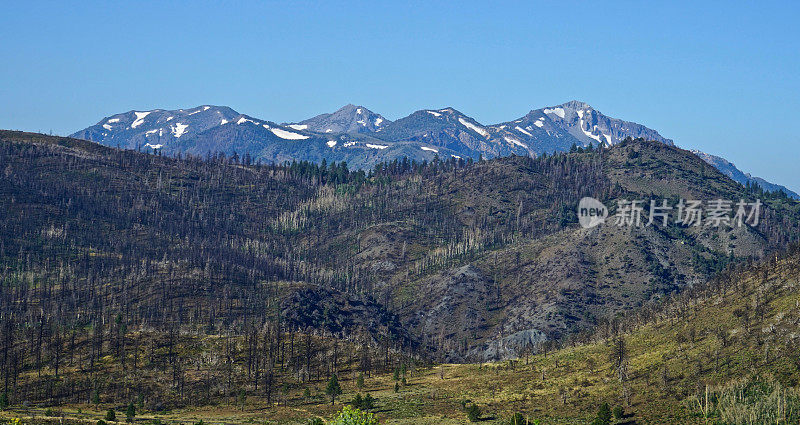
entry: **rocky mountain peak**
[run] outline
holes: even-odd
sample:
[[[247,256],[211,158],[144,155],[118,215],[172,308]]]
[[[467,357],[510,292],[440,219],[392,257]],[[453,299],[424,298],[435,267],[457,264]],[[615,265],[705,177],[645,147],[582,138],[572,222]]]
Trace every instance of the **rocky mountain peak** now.
[[[367,133],[376,131],[390,122],[383,117],[362,106],[351,104],[347,104],[332,113],[328,113],[319,115],[292,125],[293,127],[321,133]]]

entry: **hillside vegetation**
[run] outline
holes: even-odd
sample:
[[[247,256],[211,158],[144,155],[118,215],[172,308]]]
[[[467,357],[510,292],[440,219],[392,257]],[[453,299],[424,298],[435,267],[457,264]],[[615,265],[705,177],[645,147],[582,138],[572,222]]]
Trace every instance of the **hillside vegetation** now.
[[[109,148],[80,140],[6,131],[0,134],[0,316],[0,368],[4,395],[12,405],[64,406],[79,403],[110,405],[136,402],[150,412],[254,399],[263,405],[286,404],[291,410],[318,394],[332,375],[339,374],[347,392],[361,374],[389,392],[378,399],[397,397],[387,375],[405,364],[415,378],[440,373],[425,366],[437,362],[508,360],[563,345],[592,341],[595,328],[619,328],[614,318],[703,282],[726,267],[785,248],[800,235],[798,204],[781,196],[752,192],[727,178],[692,154],[657,142],[631,141],[610,149],[582,151],[537,158],[513,157],[476,162],[452,159],[421,164],[402,160],[380,165],[370,172],[351,172],[345,164],[254,165],[249,158],[219,156],[171,158]],[[575,214],[577,201],[589,195],[613,205],[617,199],[750,199],[761,195],[767,203],[759,225],[718,229],[672,226],[579,228]],[[451,366],[468,380],[486,375],[478,366]]]
[[[592,423],[604,402],[623,413],[614,423],[660,424],[679,423],[758,424],[765,423],[790,424],[800,419],[800,367],[797,339],[800,334],[800,249],[796,246],[783,255],[729,269],[715,279],[629,317],[613,322],[593,335],[590,342],[509,361],[491,363],[423,365],[406,358],[394,371],[361,377],[343,368],[339,373],[342,392],[333,405],[325,394],[327,378],[284,390],[278,402],[267,403],[263,397],[231,395],[206,406],[154,411],[142,400],[139,421],[229,423],[305,423],[310,417],[330,418],[345,405],[357,403],[365,410],[373,412],[382,423],[405,424],[468,423],[468,406],[477,406],[479,420],[491,423],[511,423],[514,414],[533,423],[548,424]],[[56,409],[16,408],[3,414],[5,418],[21,417],[30,422],[55,421],[44,414],[71,422],[94,421],[109,409],[125,407],[104,398],[95,403],[69,404]],[[374,400],[367,408],[362,401],[367,395]]]

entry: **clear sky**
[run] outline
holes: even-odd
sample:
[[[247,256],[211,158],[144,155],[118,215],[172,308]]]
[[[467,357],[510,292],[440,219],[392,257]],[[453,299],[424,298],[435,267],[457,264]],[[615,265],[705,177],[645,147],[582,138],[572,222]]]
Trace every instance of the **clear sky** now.
[[[296,121],[355,102],[394,120],[422,108],[452,106],[486,124],[516,119],[531,110],[578,98],[607,115],[646,124],[685,148],[695,148],[727,158],[743,170],[800,191],[800,119],[800,2],[591,2],[556,1],[507,3],[497,2],[294,2],[290,4],[256,2],[62,1],[58,2],[4,2],[0,19],[0,128],[68,134],[98,122],[102,117],[134,109],[183,108],[205,104],[226,105],[250,115],[279,122]]]

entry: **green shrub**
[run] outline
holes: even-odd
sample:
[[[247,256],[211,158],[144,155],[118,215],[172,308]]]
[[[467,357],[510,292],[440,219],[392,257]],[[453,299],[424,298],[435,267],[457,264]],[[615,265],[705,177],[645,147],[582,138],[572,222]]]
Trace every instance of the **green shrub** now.
[[[323,419],[318,417],[315,417],[308,419],[306,424],[309,425],[325,425],[325,423]]]
[[[106,422],[103,420],[101,419],[96,422],[96,425],[106,425]]]
[[[363,397],[362,404],[362,408],[366,410],[374,409],[375,407],[376,399],[369,394],[367,394]]]
[[[329,423],[331,425],[378,425],[378,422],[374,415],[349,406],[345,406]]]
[[[470,404],[465,408],[468,420],[472,422],[478,422],[480,419],[482,413],[480,408],[475,404]]]
[[[624,415],[624,411],[622,407],[622,406],[617,405],[619,406],[615,406],[613,410],[613,414],[614,418],[618,420],[622,418]]]
[[[612,413],[608,403],[603,403],[598,410],[597,416],[591,425],[609,425],[611,422]]]
[[[510,425],[539,425],[542,423],[537,419],[531,419],[522,413],[516,411],[509,419],[505,424]]]
[[[351,403],[355,408],[361,408],[363,403],[363,402],[362,398],[360,394],[356,394],[356,395]]]
[[[116,414],[113,408],[107,411],[105,418],[106,421],[116,421]]]
[[[506,423],[509,425],[527,425],[528,423],[527,419],[523,414],[519,412],[515,412],[511,417]]]

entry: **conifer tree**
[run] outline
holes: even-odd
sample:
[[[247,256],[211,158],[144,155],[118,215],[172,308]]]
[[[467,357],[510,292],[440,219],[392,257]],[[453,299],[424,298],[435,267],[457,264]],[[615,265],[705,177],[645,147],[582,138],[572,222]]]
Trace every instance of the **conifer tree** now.
[[[342,390],[338,381],[337,375],[333,374],[330,379],[327,385],[326,390],[326,394],[331,397],[331,404],[335,404],[335,398],[342,394]]]

